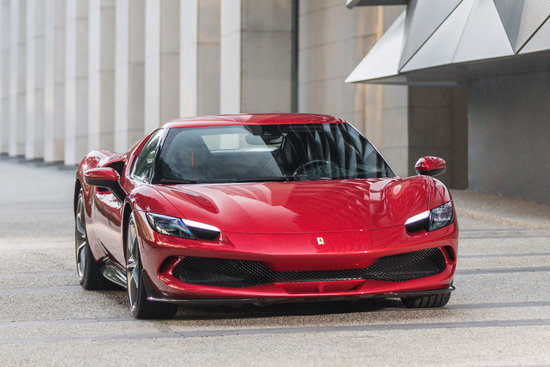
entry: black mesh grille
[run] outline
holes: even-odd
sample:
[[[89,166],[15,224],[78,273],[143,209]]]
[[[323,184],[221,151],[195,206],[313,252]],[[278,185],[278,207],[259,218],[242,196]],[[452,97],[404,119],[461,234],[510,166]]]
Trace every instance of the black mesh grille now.
[[[221,287],[240,288],[272,283],[287,283],[317,281],[359,280],[366,279],[389,281],[403,281],[421,278],[441,273],[446,267],[445,258],[439,249],[429,249],[379,258],[370,267],[359,269],[320,271],[274,271],[261,262],[213,258],[187,257],[180,261],[174,269],[173,274],[176,278],[186,283]]]

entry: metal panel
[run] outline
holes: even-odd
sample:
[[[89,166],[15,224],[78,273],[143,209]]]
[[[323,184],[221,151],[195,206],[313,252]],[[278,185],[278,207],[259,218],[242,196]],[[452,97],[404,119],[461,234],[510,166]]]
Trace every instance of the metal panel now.
[[[346,7],[350,8],[350,9],[356,6],[363,6],[384,5],[405,5],[410,1],[408,0],[347,0],[346,3]]]
[[[519,51],[542,24],[550,15],[550,1],[546,0],[494,0],[495,5],[515,52]]]
[[[494,4],[492,0],[478,0],[474,4],[455,54],[453,58],[453,62],[462,62],[513,55],[514,53],[506,32]]]
[[[401,46],[403,41],[405,18],[405,11],[403,11],[378,42],[347,78],[345,82],[355,82],[364,81],[368,79],[377,79],[398,74],[398,69],[400,57]]]
[[[403,67],[437,29],[458,5],[463,0],[411,0],[408,7],[405,25],[405,30],[406,40],[404,45],[399,67]]]
[[[548,50],[550,50],[550,20],[547,20],[540,28],[525,45],[518,54],[523,54],[533,52]]]
[[[420,49],[400,71],[403,72],[447,64],[451,63],[467,20],[475,0],[464,0],[452,13],[437,30],[426,42]]]
[[[498,13],[502,23],[508,36],[510,43],[514,46],[517,42],[520,27],[521,15],[523,11],[525,0],[493,0]]]

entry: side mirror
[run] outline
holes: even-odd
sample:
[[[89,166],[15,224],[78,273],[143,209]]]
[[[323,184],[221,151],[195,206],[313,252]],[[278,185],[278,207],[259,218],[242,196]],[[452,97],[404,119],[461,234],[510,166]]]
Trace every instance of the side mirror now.
[[[86,184],[93,186],[106,188],[110,190],[121,202],[125,200],[126,195],[120,185],[119,181],[120,177],[117,171],[112,168],[108,167],[101,167],[88,170],[89,171],[84,172],[84,180]]]
[[[419,159],[418,160],[415,165],[415,169],[418,175],[423,175],[434,176],[439,175],[445,172],[446,168],[446,161],[438,157],[430,156],[426,156]]]
[[[84,172],[84,180],[88,185],[109,188],[114,183],[119,181],[120,177],[118,173],[112,168],[108,167],[101,168],[95,168]]]

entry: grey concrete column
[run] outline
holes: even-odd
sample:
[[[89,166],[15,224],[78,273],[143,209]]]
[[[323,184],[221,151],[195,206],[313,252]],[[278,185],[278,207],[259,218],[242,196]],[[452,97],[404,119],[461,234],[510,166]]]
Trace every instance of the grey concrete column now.
[[[415,175],[414,165],[417,159],[426,155],[438,156],[446,160],[447,166],[446,172],[438,178],[451,188],[464,189],[468,186],[468,126],[466,90],[462,88],[409,86],[408,101],[408,137],[409,175]]]
[[[44,134],[44,158],[45,162],[60,161],[64,160],[65,98],[65,21],[66,14],[65,10],[66,0],[46,0],[45,5],[45,53],[44,66],[45,64],[45,87],[44,89],[45,101]]]
[[[145,78],[144,64],[145,60],[145,0],[118,0],[116,4],[116,35],[115,68],[115,152],[125,152],[129,147],[143,136],[145,116],[144,114],[145,104],[144,96]]]
[[[44,18],[45,5],[44,1],[38,0],[27,0],[27,35],[26,92],[26,124],[25,131],[26,135],[25,148],[25,158],[30,159],[39,158],[43,157],[44,151],[44,129],[44,75],[45,71],[43,63],[45,55],[45,16]]]
[[[9,156],[15,156],[24,155],[25,151],[25,105],[26,85],[25,81],[26,73],[26,47],[25,43],[26,25],[26,0],[11,0],[10,9],[10,109],[9,132]]]
[[[64,158],[65,164],[70,165],[78,164],[88,150],[88,36],[88,13],[89,9],[87,0],[68,0],[66,8],[66,82],[65,105],[65,145]]]
[[[181,3],[180,90],[180,116],[189,116],[219,113],[220,81],[220,0],[189,0]]]
[[[115,33],[115,0],[98,0],[89,2],[89,65],[89,73],[88,138],[88,144],[89,150],[99,148],[109,150],[114,150],[114,93]]]
[[[2,0],[0,4],[0,33],[0,95],[0,106],[1,110],[0,115],[0,153],[7,153],[9,149],[9,145],[10,97],[10,0]]]
[[[223,0],[221,6],[221,66],[220,84],[221,92],[220,107],[222,113],[251,112],[290,112],[292,103],[292,74],[291,61],[292,39],[292,0],[270,1],[234,0]]]
[[[179,50],[180,44],[179,40],[180,28],[180,0],[146,0],[146,20],[145,24],[146,36],[145,61],[145,130],[150,131],[164,122],[179,117]]]

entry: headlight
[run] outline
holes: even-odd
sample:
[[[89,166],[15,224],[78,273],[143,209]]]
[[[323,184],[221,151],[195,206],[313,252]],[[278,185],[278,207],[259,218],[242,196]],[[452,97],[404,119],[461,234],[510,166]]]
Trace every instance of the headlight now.
[[[451,202],[447,202],[447,203],[409,218],[405,223],[406,230],[410,232],[415,232],[421,229],[425,229],[427,231],[433,231],[445,227],[453,222],[453,206]]]
[[[444,204],[431,210],[430,213],[429,227],[428,231],[432,231],[447,226],[453,222],[453,207],[451,201]]]
[[[213,226],[206,224],[185,219],[163,215],[148,212],[146,215],[149,223],[152,229],[159,233],[176,237],[196,240],[198,238],[203,239],[212,240],[218,237],[220,233],[219,229]]]

